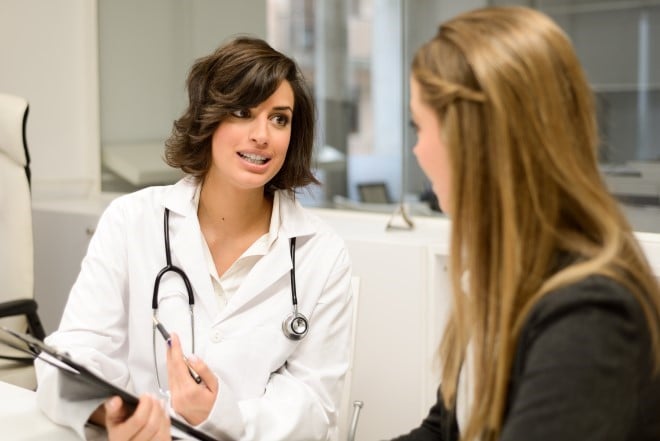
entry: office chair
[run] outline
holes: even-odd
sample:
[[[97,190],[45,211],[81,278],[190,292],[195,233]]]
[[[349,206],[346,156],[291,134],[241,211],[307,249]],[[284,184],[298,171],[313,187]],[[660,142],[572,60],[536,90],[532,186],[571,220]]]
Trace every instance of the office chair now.
[[[29,105],[23,97],[0,93],[0,325],[22,332],[28,332],[35,337],[43,340],[45,333],[37,313],[37,304],[33,297],[34,276],[33,263],[32,209],[31,202],[29,157],[26,140],[26,124]],[[36,379],[31,358],[0,344],[0,380],[34,390],[36,386]]]
[[[388,204],[392,203],[386,181],[379,182],[359,183],[358,182],[357,187],[360,199],[360,202],[367,203]]]

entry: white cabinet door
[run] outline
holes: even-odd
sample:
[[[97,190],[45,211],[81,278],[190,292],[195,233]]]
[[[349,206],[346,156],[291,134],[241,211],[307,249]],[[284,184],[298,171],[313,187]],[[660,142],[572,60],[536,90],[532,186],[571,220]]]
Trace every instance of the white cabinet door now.
[[[83,212],[72,210],[58,210],[47,208],[34,207],[33,211],[35,260],[34,264],[35,278],[35,298],[38,303],[40,317],[47,335],[57,329],[70,290],[79,272],[82,259],[86,253],[89,241],[97,223],[100,212]]]

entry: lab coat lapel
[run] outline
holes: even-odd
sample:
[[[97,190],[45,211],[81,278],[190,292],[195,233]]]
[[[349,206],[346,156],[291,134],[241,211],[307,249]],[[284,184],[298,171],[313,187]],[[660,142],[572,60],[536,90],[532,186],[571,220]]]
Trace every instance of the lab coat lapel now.
[[[269,287],[283,276],[288,275],[292,267],[291,259],[289,249],[288,237],[279,237],[275,242],[271,251],[258,261],[224,310],[221,315],[221,319],[225,318],[241,310],[262,294],[269,291]]]
[[[280,222],[278,236],[271,249],[254,267],[237,292],[232,298],[220,317],[225,318],[239,311],[250,304],[254,299],[269,291],[271,286],[282,277],[286,276],[288,281],[292,265],[289,244],[290,237],[301,237],[313,234],[316,230],[314,225],[308,221],[302,208],[286,191],[278,191]]]
[[[218,307],[204,255],[203,245],[201,232],[193,201],[196,184],[185,179],[175,185],[165,201],[165,206],[170,209],[170,238],[172,258],[172,263],[182,268],[188,276],[195,294],[195,301],[201,301],[202,305],[209,313],[209,317],[215,317],[218,312]]]

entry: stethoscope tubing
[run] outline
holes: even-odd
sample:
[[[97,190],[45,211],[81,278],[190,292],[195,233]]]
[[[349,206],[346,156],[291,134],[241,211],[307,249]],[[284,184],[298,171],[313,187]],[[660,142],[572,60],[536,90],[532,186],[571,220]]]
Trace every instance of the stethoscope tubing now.
[[[179,275],[184,282],[188,298],[189,312],[191,319],[192,348],[194,354],[195,346],[194,323],[194,306],[195,302],[193,292],[192,285],[184,270],[179,267],[172,264],[169,228],[169,209],[165,207],[163,219],[164,243],[165,250],[166,264],[158,273],[155,279],[152,300],[152,312],[154,317],[157,318],[160,283],[164,275],[169,272],[173,272]],[[296,265],[295,260],[296,236],[289,239],[290,245],[290,253],[292,265],[290,272],[292,307],[292,313],[284,320],[282,328],[286,337],[292,340],[300,340],[306,335],[309,327],[309,321],[304,315],[298,312],[298,304],[296,287],[295,270]],[[292,326],[295,322],[296,326]]]
[[[165,207],[163,221],[165,254],[166,260],[166,264],[158,273],[155,278],[152,299],[152,314],[154,319],[158,320],[158,311],[159,289],[162,278],[166,273],[171,272],[178,274],[183,281],[185,285],[188,300],[191,329],[192,353],[195,354],[195,335],[194,304],[195,304],[192,285],[184,270],[172,264],[169,230],[169,209]],[[296,236],[290,239],[290,252],[292,267],[290,271],[292,307],[293,311],[290,315],[286,317],[282,323],[282,331],[287,338],[295,341],[300,340],[306,336],[309,328],[309,321],[304,315],[298,312],[298,306],[296,289],[295,270],[295,260]],[[154,366],[156,371],[156,377],[159,389],[163,392],[161,384],[156,355],[156,326],[152,324],[152,337]]]
[[[166,266],[161,269],[158,273],[155,280],[152,299],[152,310],[158,310],[158,293],[162,277],[167,273],[171,271],[177,273],[182,279],[185,285],[188,298],[188,303],[191,308],[194,306],[194,297],[191,283],[183,269],[171,264],[171,254],[169,234],[169,209],[166,208],[164,214],[164,239],[166,262]]]

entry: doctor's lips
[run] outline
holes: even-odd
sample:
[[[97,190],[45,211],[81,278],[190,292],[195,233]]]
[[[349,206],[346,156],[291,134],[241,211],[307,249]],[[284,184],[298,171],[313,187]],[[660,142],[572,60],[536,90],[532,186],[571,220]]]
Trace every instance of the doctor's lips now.
[[[168,347],[171,347],[171,337],[169,333],[165,328],[156,318],[157,317],[152,316],[153,323],[165,340],[166,340]],[[184,354],[183,359],[186,365],[191,376],[197,384],[200,384],[202,381],[201,377],[191,366],[188,359]]]
[[[261,155],[252,153],[242,152],[238,152],[238,155],[245,160],[252,163],[260,165],[264,164],[269,161],[270,161],[271,158]]]

